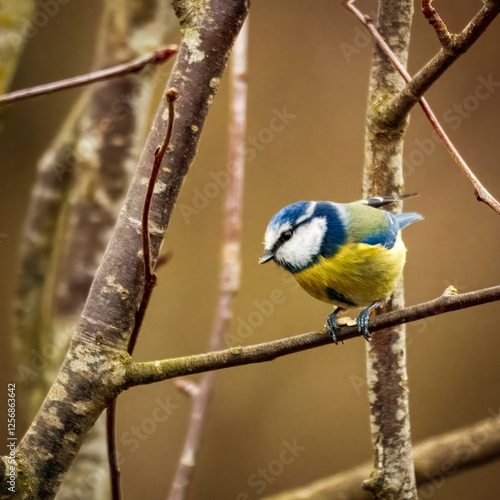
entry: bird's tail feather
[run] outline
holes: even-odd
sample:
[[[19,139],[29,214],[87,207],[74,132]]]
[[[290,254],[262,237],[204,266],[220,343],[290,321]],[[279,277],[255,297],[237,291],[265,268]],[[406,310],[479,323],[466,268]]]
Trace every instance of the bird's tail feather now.
[[[392,196],[376,197],[364,200],[360,200],[359,202],[375,208],[383,206],[399,201],[406,199],[415,197],[419,195],[419,193],[413,193],[411,194],[407,194],[399,196]]]
[[[408,213],[404,213],[398,214],[393,216],[397,223],[399,227],[399,230],[401,230],[414,222],[421,220],[423,220],[423,217],[419,214],[414,212],[410,212]]]

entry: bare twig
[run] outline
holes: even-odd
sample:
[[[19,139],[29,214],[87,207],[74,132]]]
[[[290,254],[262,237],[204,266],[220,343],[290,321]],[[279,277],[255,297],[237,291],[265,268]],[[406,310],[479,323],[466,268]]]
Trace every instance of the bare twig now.
[[[432,0],[422,0],[422,11],[425,17],[435,30],[438,38],[441,44],[445,49],[449,49],[453,45],[454,38],[449,32],[445,24],[437,12],[432,6]]]
[[[144,293],[136,317],[134,328],[128,344],[128,349],[129,355],[133,353],[137,339],[152,292],[156,284],[156,276],[152,269],[150,242],[149,221],[150,208],[154,192],[155,185],[161,165],[171,139],[174,120],[174,103],[178,97],[177,89],[169,89],[165,96],[169,111],[167,131],[164,139],[161,145],[157,147],[154,153],[154,162],[153,167],[149,181],[142,214],[142,227],[144,270]]]
[[[270,361],[279,357],[300,352],[332,343],[332,337],[326,334],[326,328],[317,331],[274,341],[246,347],[235,347],[221,351],[164,360],[139,363],[132,362],[127,365],[124,381],[124,389],[140,385],[149,384],[177,377],[238,366]],[[437,315],[500,300],[500,285],[471,292],[460,294],[446,292],[441,296],[431,301],[380,315],[370,318],[369,325],[370,333]],[[357,326],[345,326],[340,329],[337,339],[342,342],[359,337]]]
[[[161,64],[167,61],[177,52],[178,48],[176,45],[169,45],[126,63],[114,66],[113,67],[78,76],[25,89],[18,90],[4,95],[0,95],[0,106],[17,102],[30,98],[49,94],[60,90],[64,90],[83,86],[109,79],[140,71],[150,64]]]
[[[145,198],[142,219],[143,250],[144,264],[144,291],[139,309],[136,316],[136,322],[128,346],[128,353],[132,356],[137,340],[152,293],[157,281],[156,275],[152,270],[150,250],[149,223],[149,214],[155,186],[162,161],[171,139],[175,115],[174,110],[174,103],[178,96],[176,89],[169,89],[165,95],[169,110],[167,131],[162,144],[158,146],[154,153],[154,161]],[[116,457],[116,399],[110,403],[107,409],[107,430],[108,458],[111,476],[111,494],[113,500],[121,500],[121,493],[120,478],[121,474]]]
[[[185,394],[191,397],[195,397],[200,391],[200,387],[199,385],[189,381],[185,379],[179,379],[175,381],[174,385],[181,391]]]
[[[145,281],[146,286],[151,281],[153,276],[150,249],[149,222],[149,216],[150,208],[156,182],[162,161],[171,138],[174,120],[174,103],[178,96],[176,89],[170,89],[165,96],[167,102],[169,111],[167,132],[163,142],[156,150],[154,154],[154,163],[148,185],[144,206],[142,221],[143,249],[144,259]],[[129,352],[131,351],[129,347]]]
[[[474,187],[476,198],[500,214],[500,204],[486,189],[475,175],[461,156],[449,138],[424,97],[420,97],[419,103],[431,124],[442,141],[444,146],[451,156]],[[378,31],[374,24],[373,20],[367,16],[362,14],[354,5],[354,0],[348,0],[342,4],[349,10],[354,13],[363,24],[375,41],[387,56],[406,82],[408,83],[412,81],[411,77],[404,67],[399,61]]]
[[[500,12],[500,0],[483,0],[483,6],[460,34],[445,34],[445,32],[438,33],[438,38],[443,47],[413,78],[387,105],[388,112],[393,120],[401,120],[419,100],[431,86],[452,64],[474,44]],[[425,8],[424,13],[426,17],[430,11]],[[427,2],[423,2],[424,9]],[[442,25],[437,26],[442,30]]]
[[[108,406],[106,410],[106,435],[107,439],[108,461],[110,471],[111,493],[112,500],[121,500],[121,484],[120,479],[121,475],[121,471],[118,464],[116,442],[116,399],[114,399]]]
[[[229,166],[229,181],[225,203],[224,220],[223,258],[219,292],[219,300],[210,339],[210,351],[218,351],[222,346],[223,336],[227,331],[232,315],[232,302],[239,289],[241,266],[241,247],[244,174],[247,89],[246,76],[248,36],[248,17],[240,32],[233,48],[231,72],[231,107],[228,162]],[[196,464],[196,459],[203,427],[213,390],[215,372],[208,372],[203,375],[197,391],[191,394],[193,399],[189,426],[184,447],[168,498],[172,500],[183,500],[186,496],[190,480]]]
[[[470,426],[429,438],[419,443],[414,446],[414,457],[416,480],[423,498],[430,498],[433,492],[442,485],[445,479],[452,477],[458,473],[484,464],[500,458],[500,420],[498,415],[492,415],[492,417],[478,422]],[[370,474],[371,464],[367,462],[355,468],[316,481],[304,487],[294,490],[282,492],[265,498],[265,500],[328,500],[334,498],[341,498],[345,500],[373,500],[372,494],[362,489],[363,482]]]

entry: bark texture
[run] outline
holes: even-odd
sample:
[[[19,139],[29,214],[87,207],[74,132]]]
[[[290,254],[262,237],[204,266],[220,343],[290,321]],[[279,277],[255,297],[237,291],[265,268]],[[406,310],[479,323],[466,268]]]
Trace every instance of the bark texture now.
[[[127,350],[128,339],[134,327],[135,315],[141,301],[144,277],[143,269],[141,216],[147,182],[153,164],[154,152],[163,139],[168,118],[163,101],[157,114],[109,244],[95,277],[74,337],[63,365],[41,408],[16,451],[19,462],[19,487],[10,498],[53,498],[64,476],[90,430],[103,410],[118,394],[123,387],[125,367],[129,361]],[[216,91],[234,40],[246,16],[248,5],[243,1],[211,1],[178,3],[174,5],[181,24],[183,39],[176,63],[167,87],[177,89],[179,96],[176,106],[176,117],[170,148],[163,160],[150,213],[151,252],[155,263],[181,185],[194,158],[207,113]]]
[[[417,495],[412,456],[409,413],[408,384],[406,366],[406,339],[405,326],[401,325],[378,333],[367,346],[367,375],[371,430],[374,452],[374,470],[365,485],[379,499],[416,499]],[[386,102],[404,86],[404,80],[377,46],[372,63],[369,89],[365,147],[364,191],[365,197],[385,195],[399,195],[403,193],[402,151],[407,119],[396,121],[381,110]],[[407,63],[413,5],[412,0],[381,0],[379,4],[378,28],[382,36],[404,67]],[[386,308],[400,309],[404,307],[402,282],[395,291],[392,301]]]

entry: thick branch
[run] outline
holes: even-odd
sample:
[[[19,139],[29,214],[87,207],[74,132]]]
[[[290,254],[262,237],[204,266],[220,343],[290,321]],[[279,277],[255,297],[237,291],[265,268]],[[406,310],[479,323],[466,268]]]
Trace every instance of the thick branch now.
[[[209,5],[193,3],[192,8],[184,10],[177,5],[184,37],[167,89],[177,89],[179,97],[176,103],[176,117],[169,148],[162,161],[149,214],[149,226],[151,258],[153,268],[180,189],[196,153],[200,135],[209,107],[212,103],[235,36],[239,29],[246,13],[246,3],[241,1],[227,3],[221,0],[212,0]],[[168,119],[168,108],[162,100],[111,240],[92,286],[78,330],[77,342],[92,343],[98,334],[102,336],[103,344],[125,350],[136,320],[136,312],[140,305],[144,289],[144,274],[142,228],[143,203],[153,164],[154,153],[165,137]]]
[[[127,346],[144,289],[141,216],[146,188],[151,171],[153,154],[164,137],[168,118],[163,102],[158,112],[110,242],[92,285],[80,322],[65,361],[40,410],[18,448],[19,465],[25,468],[35,497],[49,499],[53,497],[72,461],[99,415],[118,392],[124,375],[120,366],[128,359]],[[162,163],[150,212],[151,252],[153,263],[157,259],[160,246],[182,183],[194,158],[203,126],[234,40],[245,18],[248,6],[244,1],[228,2],[221,0],[206,2],[179,2],[175,5],[183,31],[183,41],[167,89],[176,88],[179,93],[176,120],[169,149]],[[21,497],[24,492],[17,492],[16,497]]]
[[[470,48],[485,31],[500,11],[500,0],[483,0],[483,6],[461,33],[447,37],[448,41],[432,60],[427,63],[413,78],[386,106],[386,113],[395,124],[404,118],[430,87],[456,60]],[[443,36],[439,36],[440,43],[444,41]]]
[[[370,477],[371,481],[367,486],[378,500],[412,500],[417,498],[417,494],[412,456],[406,364],[406,327],[402,324],[393,327],[376,336],[367,347],[367,388],[370,407],[370,425],[374,458],[374,469]],[[367,197],[403,193],[404,187],[402,155],[404,138],[408,123],[407,118],[396,122],[380,121],[380,103],[399,92],[404,83],[396,70],[376,45],[370,75],[366,121],[363,196]],[[407,65],[413,7],[413,0],[380,0],[377,23],[382,36],[403,66]],[[403,285],[401,279],[389,301],[382,311],[402,309],[404,305]],[[401,203],[393,209],[398,214],[401,210]]]
[[[235,347],[221,351],[165,360],[139,363],[130,363],[126,368],[124,383],[124,389],[140,385],[149,384],[177,377],[237,366],[270,361],[282,356],[292,354],[332,343],[332,339],[324,328],[317,331],[274,341],[246,347]],[[480,290],[461,294],[448,292],[437,298],[428,302],[376,316],[370,319],[369,326],[370,333],[437,315],[500,300],[500,285]],[[341,342],[359,337],[357,326],[343,326],[336,337]]]
[[[422,498],[430,498],[435,491],[442,486],[444,480],[455,475],[459,472],[476,467],[500,458],[500,418],[497,413],[490,418],[480,421],[473,425],[427,439],[415,445],[413,450],[416,478]],[[308,486],[266,497],[265,500],[325,500],[341,498],[345,500],[372,500],[372,494],[363,490],[362,484],[369,476],[372,465],[368,462],[357,467],[314,482]]]

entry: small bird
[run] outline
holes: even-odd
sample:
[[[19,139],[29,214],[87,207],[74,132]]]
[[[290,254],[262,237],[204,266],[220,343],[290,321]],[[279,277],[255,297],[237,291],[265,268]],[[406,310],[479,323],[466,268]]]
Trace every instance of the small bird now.
[[[406,249],[401,239],[400,231],[411,223],[424,219],[420,214],[414,212],[395,215],[377,208],[417,195],[376,197],[347,204],[328,202],[300,201],[287,206],[272,217],[265,234],[265,249],[259,263],[265,263],[271,260],[293,275],[300,286],[314,298],[337,306],[327,319],[327,328],[336,344],[337,314],[349,307],[365,307],[356,320],[359,334],[369,341],[368,321],[371,311],[380,306],[390,297],[403,271],[406,257]]]

